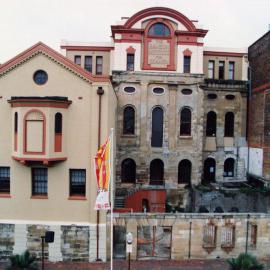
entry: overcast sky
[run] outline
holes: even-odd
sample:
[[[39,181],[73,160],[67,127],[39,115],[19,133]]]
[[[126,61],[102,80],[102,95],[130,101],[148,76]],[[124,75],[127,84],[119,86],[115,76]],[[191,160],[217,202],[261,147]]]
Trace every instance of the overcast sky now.
[[[142,9],[154,6],[163,6],[172,8],[177,10],[185,15],[190,19],[198,20],[201,25],[209,31],[205,39],[205,46],[234,47],[247,47],[262,35],[268,31],[270,22],[270,0],[1,0],[0,15],[0,63],[3,63],[23,50],[31,46],[37,42],[42,41],[53,48],[59,51],[60,42],[63,39],[74,41],[93,42],[105,42],[110,41],[110,25],[114,24],[123,16],[131,16],[138,11]]]

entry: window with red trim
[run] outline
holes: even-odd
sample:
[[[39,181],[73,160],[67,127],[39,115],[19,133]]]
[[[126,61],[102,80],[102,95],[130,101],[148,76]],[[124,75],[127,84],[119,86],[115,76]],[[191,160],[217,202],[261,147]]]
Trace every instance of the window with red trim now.
[[[58,113],[55,114],[55,152],[61,152],[62,150],[62,114],[58,112]]]

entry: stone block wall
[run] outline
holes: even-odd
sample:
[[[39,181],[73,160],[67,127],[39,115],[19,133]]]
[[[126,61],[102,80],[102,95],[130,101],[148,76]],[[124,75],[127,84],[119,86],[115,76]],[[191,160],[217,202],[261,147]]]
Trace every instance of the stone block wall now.
[[[42,249],[41,240],[41,236],[44,236],[46,231],[50,230],[55,232],[54,241],[53,243],[45,243],[45,259],[52,262],[63,261],[96,261],[96,224],[86,224],[82,225],[78,224],[70,224],[66,225],[56,224],[25,224],[19,221],[13,224],[0,223],[0,260],[7,260],[10,255],[15,254],[20,254],[27,249],[32,253],[36,255],[38,259],[41,259]],[[100,224],[99,254],[99,258],[104,262],[106,259],[106,228],[105,224]]]
[[[114,226],[124,226],[127,232],[133,233],[133,244],[131,258],[134,260],[139,259],[157,259],[162,256],[157,251],[166,248],[167,259],[181,260],[179,259],[212,259],[219,258],[224,259],[238,256],[240,253],[245,252],[247,241],[248,247],[248,252],[260,258],[265,258],[269,257],[270,241],[270,215],[252,214],[248,218],[247,214],[152,214],[132,214],[114,214]],[[212,232],[212,241],[209,242],[209,237],[206,228],[211,225],[215,228]],[[142,236],[141,230],[152,232],[150,234]],[[252,226],[256,226],[256,235],[252,231]],[[143,243],[148,245],[146,251],[145,247],[141,250]],[[247,233],[247,222],[249,223],[249,230]],[[171,238],[171,243],[168,251],[168,244]],[[162,240],[164,244],[160,246]],[[228,239],[233,241],[229,243]]]
[[[14,232],[15,228],[14,224],[0,224],[0,260],[4,260],[8,258],[13,252],[15,239],[14,238]]]

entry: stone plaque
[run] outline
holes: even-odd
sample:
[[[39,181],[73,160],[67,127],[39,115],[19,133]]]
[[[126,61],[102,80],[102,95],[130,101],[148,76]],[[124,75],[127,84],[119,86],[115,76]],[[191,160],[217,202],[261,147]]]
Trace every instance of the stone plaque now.
[[[148,64],[152,66],[150,67],[163,68],[167,68],[167,67],[170,63],[170,45],[167,40],[164,40],[154,39],[148,43]]]

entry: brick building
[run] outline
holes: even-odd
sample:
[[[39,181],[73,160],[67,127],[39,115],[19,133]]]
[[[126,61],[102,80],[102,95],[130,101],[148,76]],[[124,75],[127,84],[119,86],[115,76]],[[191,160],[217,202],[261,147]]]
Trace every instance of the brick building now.
[[[270,144],[270,135],[269,131],[270,125],[269,113],[270,105],[270,52],[270,30],[267,33],[251,45],[248,49],[248,55],[250,67],[250,75],[251,83],[249,117],[249,132],[248,136],[249,146],[249,171],[251,175],[268,181],[270,180],[270,154],[269,150]]]

